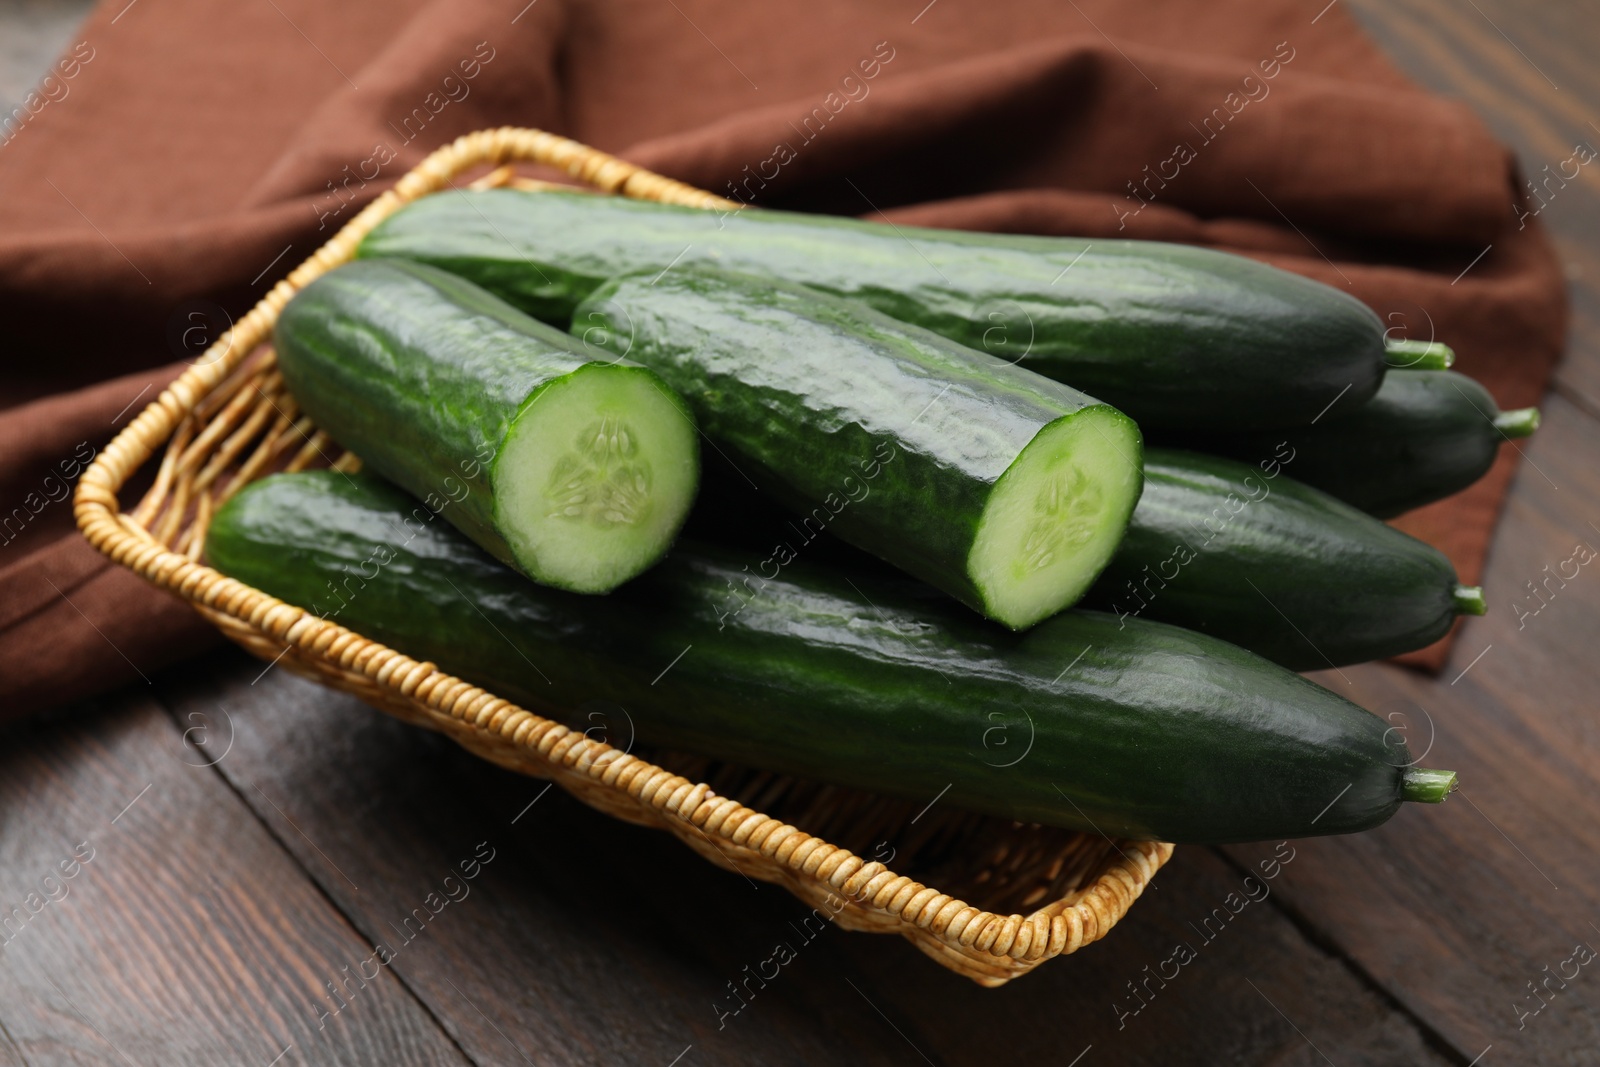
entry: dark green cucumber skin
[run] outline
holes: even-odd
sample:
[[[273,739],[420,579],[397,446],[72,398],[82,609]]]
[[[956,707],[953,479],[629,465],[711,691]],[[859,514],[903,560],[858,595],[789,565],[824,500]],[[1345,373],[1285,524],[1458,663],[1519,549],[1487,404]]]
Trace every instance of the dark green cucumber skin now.
[[[749,208],[731,214],[588,194],[494,190],[427,196],[383,221],[363,242],[357,255],[411,257],[461,274],[544,320],[565,325],[579,303],[608,277],[632,271],[704,266],[761,274],[833,292],[1071,385],[1118,407],[1147,427],[1230,427],[1308,423],[1342,391],[1354,403],[1373,395],[1384,375],[1383,324],[1368,307],[1331,287],[1237,256],[1196,247],[1150,242],[961,233]]]
[[[537,586],[510,573],[402,494],[374,477],[321,472],[270,477],[245,489],[219,510],[208,532],[208,560],[225,573],[536,709],[574,709],[598,699],[622,706],[639,741],[929,802],[981,812],[1119,836],[1189,842],[1260,840],[1357,831],[1382,823],[1399,807],[1405,750],[1381,720],[1329,691],[1241,649],[1179,628],[1091,612],[1067,611],[1020,635],[985,623],[916,582],[832,573],[801,558],[767,581],[744,558],[680,544],[662,565],[602,599]],[[632,742],[618,725],[613,743]]]
[[[515,565],[511,549],[496,525],[491,487],[493,469],[512,422],[542,387],[597,362],[593,354],[564,333],[535,320],[464,279],[426,265],[402,261],[361,261],[341,266],[311,283],[285,306],[274,329],[278,363],[297,403],[318,425],[372,469],[411,491],[502,561]],[[607,355],[599,363],[619,362]]]
[[[676,268],[661,276],[633,275],[610,280],[577,309],[592,339],[654,370],[688,403],[701,429],[750,481],[845,540],[985,612],[984,598],[969,577],[967,563],[986,503],[996,483],[1036,434],[1057,420],[1097,406],[1135,428],[1126,416],[1072,389],[844,299],[751,276]],[[1107,516],[1105,522],[1126,524],[1124,514]],[[1136,447],[1128,462],[1138,468]]]
[[[1316,425],[1244,433],[1162,435],[1161,443],[1229,456],[1253,464],[1285,445],[1294,452],[1294,477],[1372,515],[1389,518],[1456,493],[1477,481],[1492,465],[1505,436],[1492,423],[1498,409],[1490,393],[1472,379],[1452,371],[1397,370],[1388,374],[1376,395],[1364,404],[1350,405],[1346,396]]]
[[[1119,550],[1079,606],[1194,629],[1243,647],[1292,670],[1313,670],[1390,657],[1433,643],[1448,631],[1458,613],[1452,596],[1458,577],[1445,555],[1372,517],[1288,477],[1289,467],[1271,454],[1255,467],[1212,456],[1162,449],[1146,449],[1144,490]],[[740,550],[767,566],[795,554],[853,572],[874,570],[876,562],[821,532],[799,525],[770,498],[726,477],[710,477],[719,461],[709,457],[707,485],[686,528],[686,535]]]
[[[1167,622],[1216,636],[1294,670],[1312,670],[1389,657],[1429,645],[1446,634],[1456,617],[1454,567],[1441,552],[1289,476],[1300,459],[1286,465],[1271,454],[1254,466],[1192,453],[1149,448],[1145,456],[1145,488],[1121,548],[1083,603],[1125,617]]]

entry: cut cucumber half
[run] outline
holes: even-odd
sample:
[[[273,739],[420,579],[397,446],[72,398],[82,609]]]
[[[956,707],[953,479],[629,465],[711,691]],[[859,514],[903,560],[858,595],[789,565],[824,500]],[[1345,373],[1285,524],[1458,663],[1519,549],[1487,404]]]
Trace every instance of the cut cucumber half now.
[[[523,571],[538,580],[581,593],[609,590],[651,565],[661,554],[686,516],[697,483],[697,438],[691,420],[654,375],[637,366],[592,364],[544,387],[530,399],[516,419],[494,471],[495,518]]]
[[[997,482],[984,509],[967,563],[972,582],[983,598],[985,614],[1015,629],[1026,628],[1077,601],[1095,580],[1118,547],[1141,491],[1141,480],[1130,470],[1140,452],[1140,439],[1129,421],[1104,408],[1091,408],[1045,426]],[[1105,472],[1126,472],[1122,478],[1107,477]]]
[[[689,411],[653,371],[605,352],[599,359],[570,336],[529,317],[463,279],[420,264],[372,259],[343,266],[314,281],[284,307],[274,333],[280,366],[294,397],[317,424],[374,470],[419,498],[418,520],[446,519],[502,561],[542,583],[576,592],[603,593],[643,571],[665,553],[694,500],[699,474],[698,434]]]
[[[683,398],[719,454],[707,478],[717,483],[715,524],[738,529],[764,509],[782,505],[794,513],[795,544],[783,546],[759,570],[770,581],[773,563],[826,531],[908,572],[1012,629],[1023,629],[1071,604],[1085,591],[1115,551],[1141,490],[1141,436],[1128,416],[1069,387],[845,299],[797,286],[730,272],[678,269],[663,274],[623,276],[605,283],[580,308],[574,320],[659,374]]]

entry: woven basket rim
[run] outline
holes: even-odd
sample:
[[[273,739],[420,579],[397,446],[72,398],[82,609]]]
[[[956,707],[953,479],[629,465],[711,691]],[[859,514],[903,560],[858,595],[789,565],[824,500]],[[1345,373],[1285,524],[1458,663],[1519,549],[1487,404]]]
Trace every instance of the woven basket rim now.
[[[504,127],[467,134],[430,154],[288,274],[115,437],[87,467],[74,493],[74,518],[89,543],[114,561],[188,601],[229,636],[271,638],[296,657],[355,674],[390,703],[404,700],[434,728],[476,733],[488,747],[512,746],[569,790],[581,778],[629,798],[704,855],[689,829],[711,842],[759,852],[780,864],[790,890],[831,891],[851,906],[881,915],[943,965],[986,985],[998,985],[1042,962],[1099,939],[1120,919],[1172,853],[1172,844],[1119,840],[1120,858],[1071,898],[1049,902],[1027,915],[991,913],[933,889],[675,774],[525,709],[442,671],[219,573],[199,562],[206,515],[184,553],[171,548],[148,529],[174,479],[175,436],[190,417],[268,340],[278,313],[299,288],[351,258],[358,242],[390,213],[419,197],[457,185],[453,178],[476,165],[497,166],[488,184],[512,184],[509,164],[536,161],[605,192],[705,208],[739,209],[742,205],[654,173],[566,138],[531,129]],[[164,444],[168,448],[153,486],[135,513],[121,513],[117,492]],[[216,446],[202,435],[188,449]]]

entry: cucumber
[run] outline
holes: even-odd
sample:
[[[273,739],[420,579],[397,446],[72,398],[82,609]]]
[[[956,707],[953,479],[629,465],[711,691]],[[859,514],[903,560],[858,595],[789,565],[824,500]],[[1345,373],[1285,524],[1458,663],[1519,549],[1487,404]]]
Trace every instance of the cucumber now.
[[[1216,457],[1163,449],[1145,449],[1144,489],[1121,546],[1079,606],[1111,612],[1120,618],[1160,621],[1198,630],[1240,646],[1293,670],[1312,670],[1389,657],[1430,644],[1446,634],[1457,615],[1485,612],[1482,590],[1461,584],[1444,554],[1323,493],[1290,479],[1279,456],[1251,466]],[[781,560],[800,555],[852,572],[882,570],[875,560],[787,516],[768,495],[713,473],[722,460],[708,454],[706,488],[685,528],[685,536],[744,551],[758,573],[768,574]]]
[[[1309,423],[1338,396],[1356,403],[1374,394],[1385,372],[1384,325],[1366,305],[1333,288],[1239,256],[1196,247],[1150,242],[963,233],[747,208],[731,214],[593,194],[493,190],[430,195],[394,213],[363,240],[357,255],[414,258],[466,276],[542,320],[567,325],[577,305],[606,279],[622,273],[708,266],[768,276],[834,292],[1082,390],[1127,412],[1143,426],[1220,428]],[[1406,353],[1401,362],[1431,366],[1438,357]]]
[[[613,743],[638,741],[906,798],[1120,837],[1203,843],[1353,832],[1382,823],[1405,801],[1441,801],[1455,775],[1411,767],[1402,739],[1384,721],[1313,683],[1217,639],[1169,626],[1092,612],[1068,611],[1021,635],[991,626],[920,584],[900,578],[845,577],[798,559],[771,580],[753,577],[744,558],[680,544],[660,566],[606,598],[580,597],[521,581],[395,489],[372,477],[320,472],[270,477],[245,488],[217,512],[208,532],[207,558],[225,573],[531,707],[573,709],[596,699],[622,706]]]
[[[1436,341],[1421,341],[1402,339],[1392,339],[1385,337],[1387,366],[1392,369],[1435,370],[1446,370],[1452,367],[1455,361],[1455,354],[1453,348]]]
[[[1149,448],[1145,455],[1145,488],[1122,545],[1084,603],[1119,615],[1171,623],[1220,637],[1294,670],[1319,669],[1393,656],[1431,644],[1448,632],[1458,614],[1483,614],[1482,590],[1461,585],[1449,560],[1437,550],[1289,476],[1283,457],[1270,454],[1256,466],[1190,453]]]
[[[849,301],[804,288],[738,274],[677,269],[664,274],[623,276],[598,288],[578,310],[591,339],[656,371],[689,404],[705,434],[745,477],[815,524],[951,594],[974,609],[1014,629],[1025,628],[1078,600],[1119,543],[1139,493],[1141,437],[1127,416],[1074,390]]]
[[[1488,391],[1469,377],[1450,371],[1407,370],[1390,373],[1373,399],[1348,411],[1343,400],[1317,425],[1247,433],[1165,435],[1163,442],[1255,463],[1285,449],[1292,453],[1294,477],[1372,515],[1385,519],[1453,494],[1476,482],[1492,466],[1502,442],[1532,435],[1541,419],[1536,408],[1500,411]]]
[[[275,328],[278,361],[292,394],[314,421],[370,467],[406,488],[500,559],[540,582],[579,592],[606,592],[660,559],[687,514],[698,480],[698,437],[689,412],[652,371],[610,356],[598,361],[585,347],[458,277],[418,263],[371,261],[342,266],[309,285],[286,305]]]

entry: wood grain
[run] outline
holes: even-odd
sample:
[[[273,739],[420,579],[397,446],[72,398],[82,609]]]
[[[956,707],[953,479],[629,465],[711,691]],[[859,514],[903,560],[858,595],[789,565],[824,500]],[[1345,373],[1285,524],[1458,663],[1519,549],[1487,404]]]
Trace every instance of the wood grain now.
[[[1415,753],[1430,748],[1424,763],[1458,769],[1464,788],[1439,809],[1406,808],[1390,824],[1365,835],[1303,842],[1304,861],[1285,874],[1281,899],[1401,1001],[1471,1056],[1494,1045],[1486,1064],[1590,1064],[1600,1041],[1600,966],[1586,969],[1542,1009],[1526,987],[1559,967],[1579,941],[1600,947],[1599,812],[1593,783],[1600,774],[1600,727],[1594,716],[1593,643],[1600,630],[1600,557],[1563,586],[1552,584],[1549,605],[1519,622],[1515,595],[1536,606],[1524,583],[1569,558],[1579,540],[1600,549],[1600,532],[1587,524],[1600,518],[1600,440],[1593,418],[1559,398],[1551,398],[1546,425],[1527,445],[1529,461],[1520,472],[1486,580],[1491,612],[1469,622],[1445,671],[1437,680],[1378,664],[1320,675],[1318,680],[1406,727]],[[1519,1021],[1517,1005],[1540,1013]]]
[[[1434,738],[1426,763],[1459,769],[1464,792],[1438,811],[1408,810],[1371,835],[1304,842],[1303,861],[1286,874],[1277,900],[1301,923],[1466,1053],[1484,1063],[1590,1063],[1600,1042],[1600,984],[1585,970],[1542,1007],[1527,988],[1566,961],[1580,939],[1600,947],[1600,893],[1595,884],[1600,818],[1593,785],[1600,768],[1600,725],[1594,717],[1594,641],[1600,633],[1600,574],[1551,583],[1547,607],[1527,587],[1570,558],[1578,540],[1600,548],[1600,496],[1600,252],[1600,177],[1585,171],[1539,214],[1556,239],[1572,286],[1574,317],[1571,345],[1545,404],[1546,426],[1528,443],[1483,581],[1492,606],[1488,617],[1468,621],[1447,668],[1438,679],[1374,664],[1318,679],[1409,728],[1415,750]],[[1568,156],[1577,140],[1600,145],[1600,76],[1573,41],[1592,38],[1598,21],[1593,7],[1478,0],[1469,9],[1439,0],[1384,5],[1354,0],[1360,19],[1419,83],[1464,99],[1517,152],[1527,175]]]
[[[1411,78],[1424,86],[1464,101],[1517,153],[1525,179],[1546,177],[1545,166],[1553,173],[1581,141],[1600,149],[1600,70],[1592,61],[1591,50],[1579,44],[1600,39],[1600,14],[1592,4],[1529,4],[1513,0],[1404,0],[1398,3],[1352,0],[1349,5],[1361,22]],[[1559,186],[1537,218],[1554,236],[1568,277],[1573,311],[1570,350],[1554,377],[1555,388],[1600,416],[1600,164],[1582,167],[1577,178]]]
[[[1344,1062],[1382,1062],[1383,1049],[1401,1049],[1415,1064],[1450,1063],[1417,1027],[1345,967],[1309,943],[1268,901],[1251,906],[1209,947],[1197,925],[1241,887],[1243,875],[1201,849],[1140,902],[1109,953],[1091,950],[994,994],[944,972],[895,939],[828,931],[807,942],[795,928],[805,912],[784,893],[711,868],[663,835],[607,820],[536,782],[483,765],[443,740],[386,719],[355,702],[276,672],[252,686],[257,664],[219,662],[210,677],[174,687],[168,697],[181,720],[216,700],[228,708],[233,748],[217,770],[273,799],[257,808],[268,825],[296,826],[283,839],[359,928],[375,938],[423,892],[479,839],[490,839],[498,854],[459,908],[398,955],[393,967],[474,1059],[518,1049],[562,1063],[667,1061],[691,1045],[696,1062],[899,1062],[984,1063],[993,1027],[1025,1035],[1016,1049],[1052,1062],[1076,1038],[1114,1050],[1118,1063],[1257,1062],[1310,1049],[1294,1026],[1335,1042]],[[796,946],[796,959],[721,1030],[712,1002],[734,1005],[723,985],[766,957],[779,939]],[[1143,981],[1183,940],[1200,948],[1174,993],[1144,1011],[1125,983]],[[1175,1059],[1171,1043],[1181,1037],[1191,1052]],[[1069,1018],[1058,1018],[1056,1004],[1076,1005]]]
[[[29,1064],[267,1064],[290,1049],[304,1062],[355,1064],[440,1064],[466,1062],[396,979],[386,974],[370,987],[361,1015],[320,1028],[315,1006],[340,963],[370,951],[214,771],[186,764],[196,759],[169,717],[142,692],[117,701],[103,711],[84,706],[8,734],[0,758],[0,922],[14,914],[0,958],[0,1046]]]
[[[227,707],[234,747],[216,766],[366,937],[397,944],[396,926],[486,841],[495,854],[458,903],[446,904],[425,932],[397,951],[391,967],[475,1061],[567,1064],[666,1063],[692,1045],[694,1063],[905,1063],[906,1043],[842,978],[852,973],[836,945],[854,934],[818,925],[797,929],[809,911],[785,891],[715,869],[665,835],[605,818],[540,782],[486,765],[441,737],[398,723],[350,699],[277,670],[251,685],[261,666],[241,655],[222,659],[200,680],[174,687],[168,699],[180,719],[209,713],[221,731],[216,704]],[[748,1008],[723,1020],[713,1005],[738,1006],[726,987],[762,967],[780,941],[795,951],[766,989],[752,982]]]
[[[1219,1064],[1592,1064],[1600,1044],[1600,971],[1586,966],[1534,1015],[1528,987],[1568,960],[1577,941],[1599,946],[1600,721],[1595,714],[1595,638],[1600,635],[1600,571],[1589,565],[1520,621],[1515,600],[1584,542],[1600,543],[1600,176],[1588,168],[1540,213],[1566,261],[1574,302],[1573,344],[1516,482],[1486,575],[1491,614],[1469,622],[1441,678],[1370,665],[1318,679],[1404,725],[1426,763],[1461,770],[1465,789],[1441,809],[1409,809],[1374,834],[1299,842],[1265,902],[1247,905],[1213,941],[1194,929],[1272,852],[1270,844],[1182,850],[1110,939],[996,992],[981,990],[938,969],[901,941],[830,930],[802,939],[803,907],[782,892],[712,868],[661,834],[616,824],[533,782],[481,764],[446,742],[297,681],[230,654],[207,662],[188,683],[163,682],[164,713],[143,693],[8,732],[0,759],[0,921],[86,840],[95,856],[0,947],[0,1064],[267,1064],[288,1046],[281,1063],[900,1063]],[[1514,0],[1351,0],[1350,7],[1416,81],[1465,100],[1518,152],[1528,175],[1567,157],[1579,139],[1600,145],[1600,72],[1589,53],[1600,19],[1591,5],[1522,5]],[[336,1003],[325,992],[420,906],[429,918],[376,977]],[[794,961],[720,1028],[714,1002],[782,940],[798,946]],[[1196,957],[1134,1014],[1129,982],[1145,982],[1181,941],[1196,943]],[[429,907],[482,841],[495,851],[460,901]]]
[[[993,1063],[995,1032],[1004,1033],[1007,1062],[1067,1064],[1086,1049],[1082,1064],[1179,1065],[1324,1063],[1426,1065],[1458,1062],[1459,1054],[1441,1047],[1335,957],[1310,944],[1276,907],[1272,892],[1301,861],[1299,841],[1278,854],[1275,844],[1255,844],[1239,850],[1242,866],[1237,868],[1206,848],[1182,848],[1109,940],[985,996],[976,996],[953,976],[921,965],[898,946],[876,946],[856,939],[846,947],[884,995],[920,1022],[947,1063],[979,1065]],[[1272,862],[1276,854],[1291,857],[1273,880],[1263,880],[1260,862]],[[1193,949],[1193,959],[1180,965],[1179,945]],[[1177,975],[1163,986],[1161,975]]]
[[[0,40],[0,111],[8,115],[36,85],[39,74],[44,71],[73,43],[76,29],[93,5],[92,0],[12,0],[4,16],[4,33]]]

